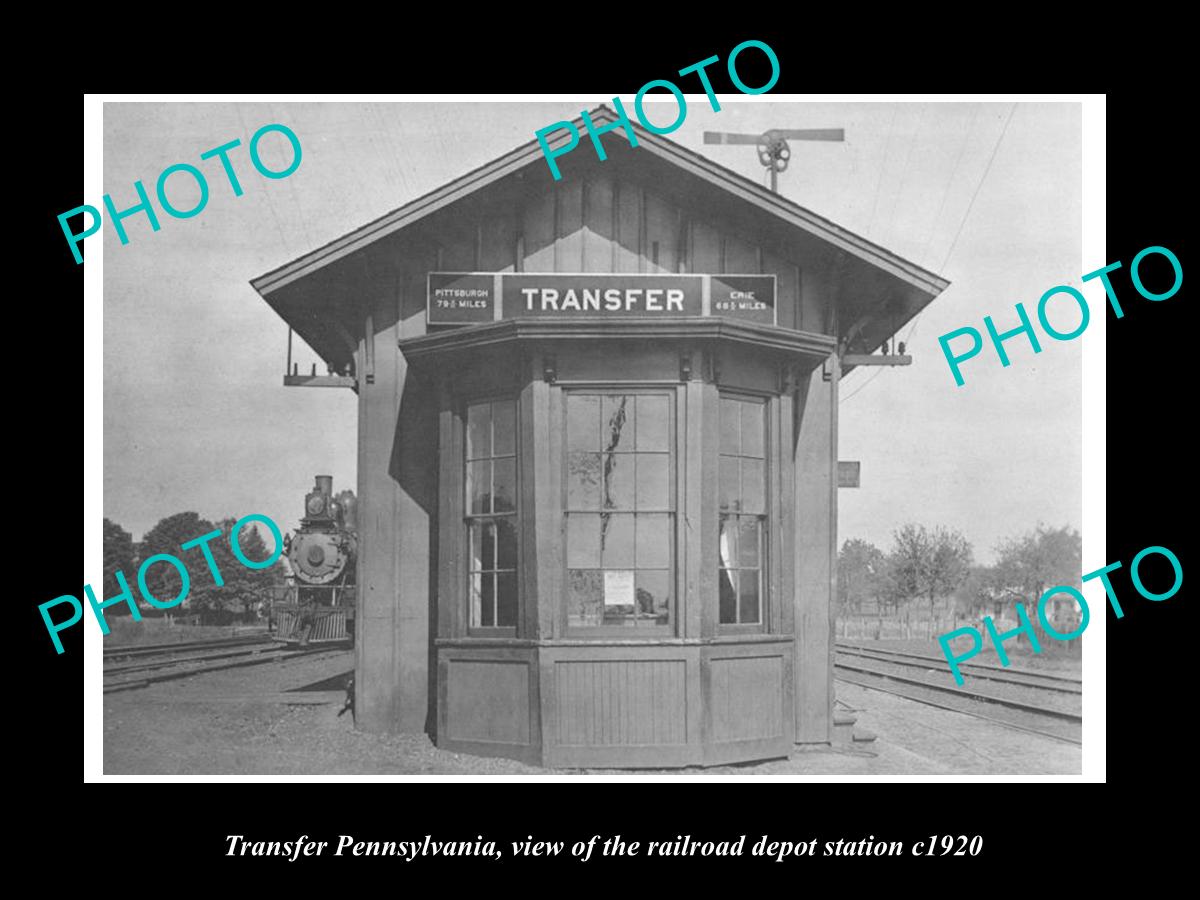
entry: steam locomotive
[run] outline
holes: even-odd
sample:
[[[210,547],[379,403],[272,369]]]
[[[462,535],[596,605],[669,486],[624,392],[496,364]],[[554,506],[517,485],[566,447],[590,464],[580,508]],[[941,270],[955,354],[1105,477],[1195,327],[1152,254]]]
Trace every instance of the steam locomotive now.
[[[305,496],[305,514],[297,531],[285,538],[285,555],[290,573],[283,597],[274,604],[275,640],[294,645],[353,643],[354,630],[357,539],[356,502],[352,492],[345,491],[333,497],[331,476],[317,475],[314,488]]]

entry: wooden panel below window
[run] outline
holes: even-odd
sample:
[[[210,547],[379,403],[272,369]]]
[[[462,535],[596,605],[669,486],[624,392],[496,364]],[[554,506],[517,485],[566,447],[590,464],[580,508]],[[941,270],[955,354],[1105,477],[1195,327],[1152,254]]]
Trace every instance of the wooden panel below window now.
[[[711,738],[715,741],[734,741],[780,737],[784,732],[783,657],[775,656],[711,658],[710,692]]]
[[[511,744],[528,744],[530,740],[529,678],[530,666],[525,661],[507,660],[470,660],[452,659],[446,667],[447,738],[456,741],[492,742]]]
[[[559,661],[554,665],[556,706],[555,743],[562,745],[586,746],[682,744],[687,741],[686,664],[684,660],[581,660],[577,661]]]

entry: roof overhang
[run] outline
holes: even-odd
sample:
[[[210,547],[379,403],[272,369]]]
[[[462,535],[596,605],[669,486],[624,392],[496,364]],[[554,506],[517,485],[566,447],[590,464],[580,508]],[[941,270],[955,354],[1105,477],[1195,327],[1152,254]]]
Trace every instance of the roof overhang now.
[[[718,201],[734,227],[763,237],[775,246],[816,248],[837,272],[838,334],[854,352],[872,352],[950,285],[947,280],[691,150],[633,124],[638,146],[632,148],[619,127],[601,135],[609,160],[599,163],[587,142],[582,116],[572,123],[581,137],[577,149],[557,159],[565,177],[589,167],[604,166],[627,172],[632,170],[703,209]],[[344,282],[369,278],[366,248],[390,236],[405,242],[406,231],[446,208],[501,182],[553,185],[540,144],[535,139],[337,239],[251,281],[252,286],[328,363],[345,363],[353,341],[344,308],[356,302],[355,287]],[[619,118],[605,105],[589,113],[596,126],[613,125]],[[570,142],[571,132],[560,127],[547,138],[549,148],[560,149]]]

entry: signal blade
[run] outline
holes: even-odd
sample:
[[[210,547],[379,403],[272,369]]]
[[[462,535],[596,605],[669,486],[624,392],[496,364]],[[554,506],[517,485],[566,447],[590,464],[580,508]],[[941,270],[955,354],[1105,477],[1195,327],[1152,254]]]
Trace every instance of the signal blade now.
[[[780,129],[776,131],[782,138],[789,139],[819,141],[844,141],[844,129]]]
[[[762,135],[739,134],[719,132],[712,132],[706,131],[703,135],[703,142],[706,144],[721,144],[754,145],[758,144],[762,139]]]

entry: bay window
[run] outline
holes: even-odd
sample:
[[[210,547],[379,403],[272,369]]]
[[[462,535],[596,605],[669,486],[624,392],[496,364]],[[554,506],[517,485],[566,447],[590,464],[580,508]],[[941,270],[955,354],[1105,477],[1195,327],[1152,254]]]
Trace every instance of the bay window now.
[[[719,522],[718,622],[723,626],[761,626],[763,622],[765,551],[767,539],[765,402],[759,398],[747,398],[722,394],[720,400],[720,429],[718,490]]]
[[[564,493],[567,629],[615,626],[626,628],[668,630],[673,621],[675,477],[673,396],[669,393],[627,390],[620,393],[564,391],[566,416]]]

